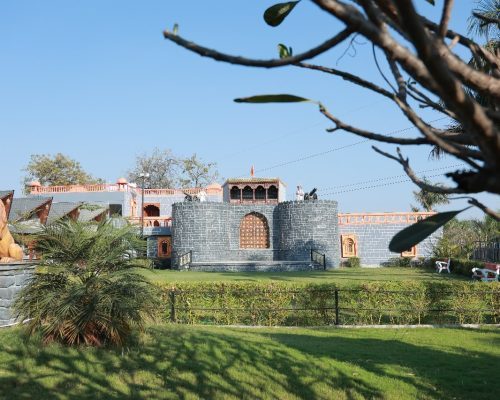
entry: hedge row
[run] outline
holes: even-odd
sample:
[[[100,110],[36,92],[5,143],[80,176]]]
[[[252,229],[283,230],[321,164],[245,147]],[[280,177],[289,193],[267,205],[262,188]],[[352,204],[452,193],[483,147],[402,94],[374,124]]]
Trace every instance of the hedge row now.
[[[338,309],[338,323],[347,325],[358,324],[445,324],[468,323],[500,323],[500,283],[464,282],[407,282],[373,282],[357,286],[337,288],[334,284],[305,284],[254,282],[256,283],[221,282],[205,283],[184,283],[173,286],[160,285],[162,299],[165,306],[161,313],[164,320],[188,324],[291,326],[317,326],[335,324]],[[334,299],[337,290],[338,302]]]

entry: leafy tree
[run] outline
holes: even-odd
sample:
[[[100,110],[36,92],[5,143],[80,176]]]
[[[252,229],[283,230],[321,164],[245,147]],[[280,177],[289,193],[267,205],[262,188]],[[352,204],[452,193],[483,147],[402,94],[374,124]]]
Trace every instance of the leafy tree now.
[[[434,208],[437,205],[444,204],[448,204],[449,202],[448,196],[445,194],[428,191],[424,189],[420,189],[419,191],[412,191],[415,199],[423,210],[430,212],[435,211]],[[419,207],[412,206],[412,211],[419,211]],[[425,177],[423,181],[426,181]]]
[[[134,168],[128,172],[128,177],[129,181],[142,184],[141,172],[149,174],[149,177],[145,183],[146,187],[155,188],[172,188],[177,186],[180,172],[179,165],[179,158],[175,156],[170,149],[160,149],[156,147],[153,150],[151,154],[145,153],[136,157],[136,162]]]
[[[191,157],[181,160],[181,162],[183,173],[180,181],[182,187],[202,187],[207,185],[216,180],[218,176],[215,163],[205,163],[197,157],[196,153],[191,156]]]
[[[440,18],[435,23],[418,13],[414,3],[423,3],[423,0],[313,0],[309,2],[299,0],[274,4],[263,13],[264,21],[272,27],[278,26],[296,9],[311,3],[342,24],[338,32],[317,46],[300,53],[292,52],[290,45],[279,43],[278,59],[254,59],[227,54],[199,45],[180,36],[177,29],[164,31],[164,38],[202,56],[231,64],[262,68],[275,68],[287,66],[322,73],[330,77],[337,77],[377,94],[389,101],[418,129],[419,135],[411,138],[391,136],[356,127],[338,117],[319,101],[288,94],[267,94],[234,99],[240,103],[278,103],[301,102],[317,105],[320,113],[335,126],[329,132],[342,130],[370,140],[403,146],[413,145],[439,147],[441,151],[463,161],[466,168],[445,173],[455,183],[445,186],[427,183],[415,172],[399,147],[394,155],[373,146],[376,152],[400,164],[407,175],[420,189],[441,194],[464,194],[471,195],[482,192],[500,194],[500,61],[498,53],[489,51],[466,36],[448,29],[454,1],[444,1]],[[388,86],[381,86],[358,75],[327,65],[315,64],[307,61],[330,51],[353,36],[360,36],[372,43],[374,57],[382,53],[392,78],[388,79],[378,67]],[[421,233],[430,234],[457,214],[449,211],[411,227],[413,237],[422,239]],[[454,135],[424,120],[420,108],[431,109],[464,128]],[[461,49],[469,51],[473,56],[489,66],[489,72],[475,68],[460,58]],[[499,221],[500,215],[473,197],[467,196],[468,202]],[[390,245],[391,250],[397,252],[417,243],[409,240],[401,247],[395,243]],[[481,104],[476,96],[492,100],[489,104]],[[489,19],[494,24],[499,24],[498,13]],[[409,232],[405,230],[398,240],[404,236],[409,237]],[[435,0],[426,0],[431,5]]]
[[[216,163],[205,163],[194,154],[190,157],[184,159],[173,154],[172,150],[155,148],[150,155],[146,153],[137,157],[135,167],[128,172],[128,177],[131,182],[142,183],[141,173],[148,173],[149,177],[145,182],[146,186],[152,188],[169,188],[193,186],[197,187],[205,185],[217,178],[218,174],[215,168]]]
[[[57,341],[69,345],[83,344],[93,346],[124,344],[134,328],[142,329],[146,318],[154,316],[157,304],[155,288],[141,275],[132,270],[143,265],[132,255],[144,252],[144,243],[136,234],[136,228],[129,225],[119,228],[115,227],[111,222],[93,223],[80,223],[69,220],[65,220],[45,227],[42,233],[35,236],[37,252],[42,256],[40,267],[44,272],[36,275],[21,292],[14,305],[19,317],[28,321],[26,325],[29,335],[40,331],[45,342]]]
[[[434,250],[435,257],[450,257],[455,258],[470,259],[479,241],[488,242],[500,237],[500,223],[486,214],[483,220],[458,220],[454,218],[443,227],[443,235]]]
[[[24,186],[34,180],[38,181],[43,185],[77,185],[103,183],[102,179],[92,177],[91,175],[84,171],[80,163],[61,153],[58,153],[52,156],[48,154],[35,154],[31,155],[29,163],[24,169],[27,173],[23,180]]]

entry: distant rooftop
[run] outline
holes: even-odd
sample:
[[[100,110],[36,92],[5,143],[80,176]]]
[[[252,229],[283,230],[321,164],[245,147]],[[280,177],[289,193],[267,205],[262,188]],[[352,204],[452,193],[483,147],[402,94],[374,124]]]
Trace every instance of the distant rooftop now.
[[[47,220],[46,224],[51,224],[57,221],[66,216],[81,206],[82,203],[78,202],[57,202],[52,204]]]
[[[262,183],[275,183],[279,182],[283,185],[286,186],[286,184],[278,177],[241,177],[237,178],[230,178],[226,180],[225,184],[234,184],[251,183],[255,184]]]
[[[16,222],[25,219],[31,218],[33,213],[39,208],[52,201],[52,197],[31,197],[27,198],[14,198],[11,208],[9,218],[9,222]]]

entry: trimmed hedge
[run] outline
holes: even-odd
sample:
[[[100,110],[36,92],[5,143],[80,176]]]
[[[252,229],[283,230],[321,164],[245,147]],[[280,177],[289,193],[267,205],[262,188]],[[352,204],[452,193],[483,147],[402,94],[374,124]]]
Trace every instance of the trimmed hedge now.
[[[361,266],[361,259],[358,257],[349,257],[343,262],[343,266],[345,267],[352,268],[360,268]]]
[[[164,309],[161,315],[165,320],[188,324],[243,325],[286,326],[318,326],[334,324],[336,320],[336,308],[335,293],[337,289],[339,323],[348,325],[365,324],[445,324],[468,323],[500,323],[500,283],[464,282],[417,282],[405,281],[403,282],[372,282],[357,286],[339,288],[332,284],[305,284],[255,282],[249,283],[227,282],[216,282],[184,283],[171,286],[160,284]]]

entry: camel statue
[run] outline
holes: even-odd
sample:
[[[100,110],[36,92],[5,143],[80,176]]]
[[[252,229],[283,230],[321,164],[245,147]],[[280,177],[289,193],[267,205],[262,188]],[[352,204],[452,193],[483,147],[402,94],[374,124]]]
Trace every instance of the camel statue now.
[[[5,207],[2,201],[0,201],[0,263],[7,263],[15,261],[23,261],[23,252],[20,246],[15,243],[13,238],[8,228],[8,222]]]

